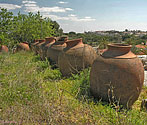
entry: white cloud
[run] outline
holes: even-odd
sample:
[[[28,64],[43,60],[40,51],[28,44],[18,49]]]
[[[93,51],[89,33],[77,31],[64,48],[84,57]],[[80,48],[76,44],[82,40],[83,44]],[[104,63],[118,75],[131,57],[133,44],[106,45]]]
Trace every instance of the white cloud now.
[[[0,3],[0,7],[3,8],[5,8],[9,10],[13,10],[19,8],[21,8],[21,6],[13,4]]]
[[[80,18],[79,18],[75,15],[72,14],[67,16],[66,18],[65,16],[63,17],[55,15],[45,14],[44,13],[43,17],[48,17],[54,20],[63,20],[70,21],[83,22],[87,22],[94,21],[97,20],[90,17]]]
[[[56,6],[54,7],[40,7],[36,5],[37,6],[26,6],[25,11],[28,12],[38,12],[38,11],[46,13],[44,12],[64,12],[72,10],[71,8],[64,8]]]
[[[70,11],[74,10],[70,8],[65,8],[65,10]]]
[[[22,1],[24,7],[25,7],[24,11],[27,12],[38,12],[38,11],[43,13],[58,12],[62,12],[71,11],[74,9],[70,8],[65,8],[56,6],[50,7],[39,7],[36,3],[35,1],[29,1],[25,0],[27,1]],[[61,0],[60,2],[62,2]]]
[[[71,17],[75,17],[77,15],[71,14],[67,16]]]
[[[54,20],[69,20],[69,17],[61,17],[56,15],[44,14],[43,17],[48,17]]]
[[[97,20],[90,17],[86,17],[84,18],[79,20],[82,21],[93,21]]]
[[[22,3],[34,4],[37,2],[33,1],[29,1],[25,0],[27,1],[22,1]]]
[[[34,4],[24,4],[25,7],[36,7],[38,5]]]
[[[63,4],[67,4],[69,2],[60,1],[57,3]]]
[[[91,19],[91,17],[87,17],[89,16],[85,17],[85,19]]]

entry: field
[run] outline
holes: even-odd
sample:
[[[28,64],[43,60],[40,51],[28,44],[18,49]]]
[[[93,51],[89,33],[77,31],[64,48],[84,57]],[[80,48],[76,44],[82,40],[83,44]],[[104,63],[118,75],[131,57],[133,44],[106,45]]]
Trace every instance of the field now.
[[[116,124],[133,125],[135,124],[140,125],[147,124],[147,111],[140,111],[141,100],[146,98],[147,92],[147,88],[143,86],[142,92],[139,98],[133,106],[132,110],[127,111],[125,110],[119,110],[116,105],[111,105],[107,103],[102,102],[93,98],[90,93],[89,88],[89,75],[90,69],[86,69],[78,74],[68,78],[62,77],[62,76],[58,68],[53,68],[48,61],[41,61],[39,56],[35,56],[32,52],[21,52],[14,54],[4,54],[0,55],[0,123],[25,124],[60,124],[58,125],[65,124],[104,124]]]

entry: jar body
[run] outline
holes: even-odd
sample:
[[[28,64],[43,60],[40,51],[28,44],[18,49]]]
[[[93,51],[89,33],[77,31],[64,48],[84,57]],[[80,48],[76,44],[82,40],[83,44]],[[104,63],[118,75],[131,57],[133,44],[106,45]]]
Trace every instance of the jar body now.
[[[37,54],[41,55],[41,48],[40,48],[42,44],[46,43],[44,42],[46,41],[42,39],[40,40],[39,41],[39,42],[36,46],[36,50]]]
[[[133,104],[138,98],[142,88],[144,80],[144,69],[141,60],[134,55],[129,51],[126,53],[125,51],[125,55],[123,52],[117,52],[120,53],[116,55],[117,51],[113,54],[108,50],[104,55],[97,57],[92,66],[90,74],[90,88],[91,92],[95,97],[100,98],[105,101],[116,101],[120,104],[124,106],[126,108],[131,108],[131,107]],[[110,55],[109,58],[104,56],[106,55]],[[130,54],[130,59],[129,57]]]
[[[69,48],[65,48],[61,54],[59,56],[58,60],[59,60],[58,64],[61,72],[63,75],[64,76],[71,76],[69,75],[77,73],[83,69],[84,69],[92,65],[93,62],[97,56],[96,52],[95,51],[91,46],[84,44],[81,44],[77,45],[73,47]]]
[[[0,53],[8,53],[8,47],[4,45],[1,45],[0,48]]]
[[[48,60],[49,60],[57,64],[58,64],[58,57],[59,55],[63,50],[66,46],[65,42],[64,44],[62,40],[62,43],[59,42],[61,41],[58,42],[53,43],[49,48],[48,46],[47,52],[47,56]]]
[[[45,60],[47,56],[47,51],[50,46],[54,43],[55,43],[55,39],[56,41],[55,37],[49,37],[45,38],[46,40],[47,41],[40,46],[40,52],[41,50],[40,55],[40,56],[42,60]]]
[[[25,43],[21,42],[23,43],[19,43],[16,48],[16,52],[23,50],[25,51],[29,51],[30,49],[29,45],[27,44],[29,43]]]
[[[31,43],[31,49],[35,54],[36,55],[37,55],[36,46],[38,43],[39,45],[39,41],[37,40],[36,39],[34,43]]]

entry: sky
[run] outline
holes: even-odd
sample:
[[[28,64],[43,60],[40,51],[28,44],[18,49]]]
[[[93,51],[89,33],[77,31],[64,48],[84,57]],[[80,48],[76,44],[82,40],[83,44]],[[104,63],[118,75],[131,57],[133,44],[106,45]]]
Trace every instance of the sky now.
[[[9,12],[10,11],[16,14],[20,11],[21,13],[26,14],[29,12],[31,12],[35,13],[39,11],[43,17],[48,17],[58,22],[65,33],[66,32],[70,32],[72,31],[77,32],[98,31],[115,30],[124,31],[125,29],[134,30],[140,30],[147,31],[147,0],[0,0],[0,7],[5,8],[7,8]]]

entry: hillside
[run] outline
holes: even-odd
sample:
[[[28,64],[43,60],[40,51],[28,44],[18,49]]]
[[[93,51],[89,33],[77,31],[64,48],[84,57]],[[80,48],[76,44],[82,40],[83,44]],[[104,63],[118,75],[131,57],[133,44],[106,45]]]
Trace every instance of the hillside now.
[[[60,73],[58,69],[52,69],[52,67],[48,61],[40,61],[39,56],[35,56],[30,52],[20,52],[15,54],[6,54],[0,55],[0,102],[0,123],[10,123],[37,124],[85,124],[147,124],[147,113],[144,111],[140,111],[140,103],[142,99],[144,99],[147,92],[147,89],[144,87],[139,99],[133,106],[133,109],[129,111],[121,110],[117,109],[117,106],[108,104],[97,100],[93,98],[90,94],[89,89],[89,69],[85,70],[78,75],[74,75],[69,78],[63,78]]]

